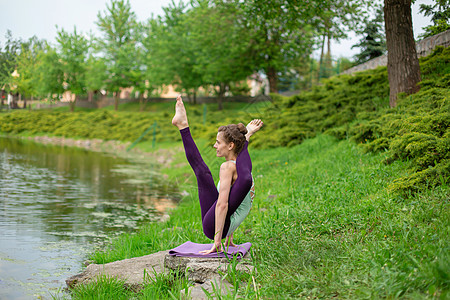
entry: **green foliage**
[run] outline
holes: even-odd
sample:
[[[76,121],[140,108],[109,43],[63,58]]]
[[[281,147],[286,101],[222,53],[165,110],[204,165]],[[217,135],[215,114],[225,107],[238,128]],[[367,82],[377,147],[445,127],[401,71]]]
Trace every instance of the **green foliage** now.
[[[21,48],[21,40],[14,39],[10,30],[8,30],[5,36],[6,40],[5,46],[0,48],[0,86],[4,86],[10,82],[10,77],[14,70],[16,58]]]
[[[148,77],[152,83],[156,83],[158,86],[175,84],[178,91],[183,91],[189,94],[194,94],[204,83],[201,71],[195,68],[198,62],[200,54],[198,46],[194,42],[192,35],[195,25],[188,20],[187,4],[180,1],[178,4],[172,3],[164,9],[164,16],[149,20],[147,27],[148,34],[143,40],[143,44],[147,54]]]
[[[398,179],[390,186],[394,191],[417,190],[427,186],[434,186],[448,181],[450,170],[446,168],[450,150],[449,146],[450,104],[448,97],[450,82],[449,48],[438,47],[433,54],[421,60],[422,76],[421,91],[411,96],[400,96],[398,107],[390,109],[388,103],[389,91],[386,68],[382,67],[373,70],[357,73],[353,76],[343,75],[322,81],[322,85],[313,87],[312,91],[289,97],[282,97],[278,95],[272,95],[273,105],[264,110],[265,134],[255,137],[254,145],[265,148],[295,145],[322,132],[344,139],[348,138],[357,143],[362,145],[365,151],[390,151],[386,162],[391,162],[398,159],[409,160],[413,163],[412,174]]]
[[[64,74],[63,67],[58,54],[54,48],[48,46],[44,51],[40,52],[37,61],[36,71],[35,75],[39,77],[36,82],[36,90],[38,95],[52,99],[56,96],[59,101],[59,96],[64,92],[63,81],[64,83]]]
[[[21,39],[14,39],[10,31],[8,31],[6,36],[7,40],[4,50],[0,48],[0,86],[7,91],[17,92],[27,96],[36,94],[36,90],[38,85],[37,64],[39,60],[39,54],[45,47],[45,42],[34,36],[25,41]],[[17,74],[13,77],[12,73],[16,70]]]
[[[78,96],[86,92],[87,57],[89,48],[89,41],[82,35],[76,32],[76,27],[74,27],[74,33],[69,33],[61,29],[58,33],[57,39],[59,51],[59,56],[64,76],[65,89]]]
[[[139,112],[139,103],[121,105],[121,109],[125,109],[129,111],[116,112],[109,108],[101,110],[79,110],[74,114],[68,113],[67,109],[50,111],[16,111],[12,113],[0,115],[0,132],[6,134],[16,134],[52,135],[92,139],[135,141],[142,133],[156,122],[158,126],[156,133],[157,142],[180,140],[178,132],[170,122],[173,115],[174,103],[162,103],[150,105],[146,109],[151,112]],[[207,122],[203,125],[203,106],[187,105],[187,111],[192,121],[191,129],[199,136],[215,140],[219,119],[221,124],[236,122],[234,117],[223,118],[223,112],[218,111],[216,106],[212,104],[207,104]],[[247,113],[251,113],[253,108],[244,110],[245,103],[226,103],[224,108],[243,122],[248,122]],[[151,141],[153,136],[149,133],[142,141]],[[253,109],[257,109],[257,103]]]
[[[92,55],[90,55],[86,63],[86,87],[88,91],[98,91],[106,87],[105,83],[107,79],[107,68],[106,63],[104,59],[95,57]]]
[[[386,42],[384,32],[383,30],[384,26],[384,20],[383,13],[382,9],[378,9],[375,18],[368,22],[366,22],[364,30],[360,34],[364,35],[358,44],[353,45],[352,48],[356,47],[361,49],[361,52],[359,54],[355,55],[356,61],[360,64],[377,57],[383,55],[386,51]]]
[[[125,287],[125,282],[115,277],[99,276],[96,280],[87,284],[78,285],[77,289],[74,289],[71,294],[71,299],[112,299],[125,300],[130,298],[134,294]]]
[[[197,56],[197,63],[194,67],[195,72],[200,73],[205,84],[214,86],[219,97],[219,109],[221,109],[221,102],[222,98],[232,83],[242,81],[254,71],[254,66],[251,59],[250,50],[251,39],[246,29],[242,25],[245,21],[243,14],[242,8],[234,3],[221,2],[220,5],[216,5],[215,1],[198,1],[198,4],[193,7],[188,13],[188,17],[185,21],[189,24],[192,24],[191,40],[197,49],[201,49]]]
[[[431,17],[433,24],[428,26],[424,27],[424,33],[419,36],[423,38],[432,36],[450,29],[449,19],[450,19],[450,0],[438,0],[432,5],[424,4],[420,4],[419,12],[423,14],[423,15],[427,17]]]
[[[424,79],[421,91],[413,95],[400,100],[398,107],[391,109],[380,115],[366,115],[357,122],[349,131],[351,138],[357,142],[362,143],[367,151],[375,151],[383,149],[389,149],[389,156],[385,161],[389,163],[397,159],[410,160],[413,164],[413,174],[397,179],[390,187],[395,191],[413,190],[417,191],[425,186],[434,186],[446,183],[450,177],[450,171],[448,167],[450,155],[450,105],[448,96],[449,77],[444,75],[440,78],[439,74],[447,72],[449,67],[448,60],[450,53],[448,49],[438,48],[432,55],[422,60],[422,66]],[[447,56],[447,63],[444,62]]]
[[[105,11],[97,15],[97,24],[104,37],[97,40],[99,48],[104,52],[107,69],[107,82],[108,91],[119,93],[120,88],[133,87],[134,71],[140,67],[135,64],[139,61],[135,55],[140,52],[137,50],[139,29],[137,23],[135,14],[131,9],[130,1],[120,0],[112,0]]]

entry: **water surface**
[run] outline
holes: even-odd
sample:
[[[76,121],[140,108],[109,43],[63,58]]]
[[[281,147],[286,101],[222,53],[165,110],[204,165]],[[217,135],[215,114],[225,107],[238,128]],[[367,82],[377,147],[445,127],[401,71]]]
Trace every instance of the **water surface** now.
[[[164,184],[157,171],[157,166],[148,161],[131,162],[113,155],[86,151],[82,149],[38,144],[27,141],[0,137],[0,299],[36,299],[40,297],[46,299],[60,292],[65,286],[64,279],[82,271],[82,263],[94,249],[115,236],[124,232],[134,232],[144,223],[158,221],[165,208],[174,206],[175,191]]]

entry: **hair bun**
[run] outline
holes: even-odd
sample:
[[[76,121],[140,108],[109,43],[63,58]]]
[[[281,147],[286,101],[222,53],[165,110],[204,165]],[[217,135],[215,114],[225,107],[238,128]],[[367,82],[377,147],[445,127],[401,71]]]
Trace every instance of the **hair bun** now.
[[[246,135],[248,131],[247,130],[244,124],[243,123],[239,123],[238,125],[237,123],[237,126],[240,132],[244,135]]]

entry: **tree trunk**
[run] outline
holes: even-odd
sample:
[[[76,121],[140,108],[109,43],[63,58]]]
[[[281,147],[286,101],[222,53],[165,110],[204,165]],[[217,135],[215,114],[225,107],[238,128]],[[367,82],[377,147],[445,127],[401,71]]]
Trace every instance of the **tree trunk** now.
[[[118,107],[119,101],[120,91],[118,91],[114,93],[114,110],[117,111],[118,111]]]
[[[197,104],[196,94],[196,90],[194,87],[193,92],[193,104]]]
[[[278,92],[277,87],[277,80],[278,80],[276,71],[274,67],[270,66],[267,69],[267,76],[269,83],[270,92],[272,93],[276,93]]]
[[[401,92],[405,92],[409,94],[417,92],[420,88],[417,84],[421,81],[420,68],[417,56],[412,26],[411,5],[411,0],[384,0],[384,12],[386,36],[386,41],[388,53],[388,76],[390,88],[390,106],[395,107],[397,103],[397,94]]]
[[[23,109],[26,109],[27,105],[27,102],[26,97],[24,97],[23,102]]]
[[[88,102],[92,102],[93,98],[93,91],[89,91],[88,94]]]
[[[225,85],[224,83],[220,83],[218,97],[218,110],[223,110],[223,97],[225,93]]]
[[[69,101],[70,111],[73,112],[74,112],[76,104],[76,103],[78,96],[79,95],[75,95],[75,97],[74,101]]]
[[[319,61],[318,74],[318,83],[323,75],[323,63],[324,51],[325,45],[326,35],[324,32],[322,43],[321,49],[321,53]]]
[[[331,33],[329,32],[327,36],[327,50],[325,68],[326,66],[325,73],[327,78],[331,76],[332,76],[332,66],[331,47]]]
[[[18,106],[17,101],[18,103],[18,98],[17,94],[15,95],[13,95],[12,101],[11,108],[16,109]]]
[[[143,101],[144,95],[143,93],[140,93],[139,104],[140,102],[140,112],[143,112],[144,110],[144,105]]]

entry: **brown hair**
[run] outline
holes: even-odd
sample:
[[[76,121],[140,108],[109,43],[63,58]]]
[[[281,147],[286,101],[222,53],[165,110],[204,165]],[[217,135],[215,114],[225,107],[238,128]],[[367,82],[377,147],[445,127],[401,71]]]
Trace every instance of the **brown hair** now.
[[[238,123],[240,124],[231,124],[224,126],[219,127],[218,132],[222,132],[224,138],[227,143],[229,143],[234,142],[235,146],[234,150],[236,154],[239,154],[242,149],[244,145],[246,140],[245,135],[247,134],[247,130],[244,124],[242,123]]]

